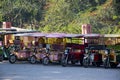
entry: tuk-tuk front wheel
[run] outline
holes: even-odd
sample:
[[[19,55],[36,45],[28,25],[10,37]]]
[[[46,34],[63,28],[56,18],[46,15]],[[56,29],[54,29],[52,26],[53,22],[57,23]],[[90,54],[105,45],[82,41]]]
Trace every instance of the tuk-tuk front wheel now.
[[[101,63],[99,62],[97,62],[95,63],[97,67],[100,67]]]
[[[30,62],[31,64],[35,64],[36,62],[36,57],[35,56],[31,56],[30,58]]]
[[[67,60],[66,59],[62,59],[61,61],[61,65],[64,67],[68,66],[67,65]]]
[[[49,59],[48,57],[44,57],[42,61],[42,62],[44,65],[48,65],[50,60]]]
[[[86,69],[88,67],[89,63],[87,58],[85,59],[83,59],[83,65]]]
[[[3,60],[3,55],[0,55],[0,62],[4,61]]]
[[[12,64],[16,62],[17,58],[15,55],[10,55],[9,58],[9,62]]]
[[[112,68],[116,68],[118,64],[113,62],[110,62],[110,67]]]
[[[83,65],[83,60],[80,60],[80,63],[82,67]]]
[[[109,68],[110,66],[109,58],[106,58],[103,63],[104,67],[105,68]]]
[[[74,66],[75,63],[75,60],[71,60],[71,62]]]

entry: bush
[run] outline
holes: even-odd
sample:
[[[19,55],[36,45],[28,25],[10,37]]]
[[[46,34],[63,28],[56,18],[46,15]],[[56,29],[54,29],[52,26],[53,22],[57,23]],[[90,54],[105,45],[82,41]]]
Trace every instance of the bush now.
[[[108,48],[116,50],[120,50],[120,45],[111,45],[107,46]]]

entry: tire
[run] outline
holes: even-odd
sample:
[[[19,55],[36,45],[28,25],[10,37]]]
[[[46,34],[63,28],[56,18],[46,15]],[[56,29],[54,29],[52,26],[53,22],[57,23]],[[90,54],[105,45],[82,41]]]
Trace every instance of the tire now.
[[[0,55],[0,62],[4,61],[3,60],[3,55]]]
[[[101,63],[99,62],[97,62],[95,63],[97,67],[100,67]]]
[[[43,65],[48,65],[50,61],[48,57],[45,57],[45,59],[44,57],[42,61]]]
[[[64,67],[68,66],[67,65],[67,60],[65,58],[61,60],[61,65]]]
[[[73,60],[71,62],[73,66],[75,63],[75,61]]]
[[[15,55],[10,55],[9,58],[9,62],[12,64],[16,62],[17,58]]]
[[[29,61],[30,61],[31,64],[35,64],[36,62],[36,57],[35,56],[31,56]]]
[[[82,67],[83,65],[83,60],[80,60],[80,63]]]
[[[96,66],[96,63],[94,62],[92,62],[92,66]]]
[[[104,61],[103,66],[104,64],[104,68],[106,68],[106,69],[110,67],[110,65],[109,67],[110,63],[107,57]]]
[[[83,59],[83,65],[86,69],[87,68],[89,63],[88,64],[88,59],[86,58],[87,59]]]
[[[116,64],[113,62],[111,62],[110,65],[111,68],[116,68],[118,64]]]

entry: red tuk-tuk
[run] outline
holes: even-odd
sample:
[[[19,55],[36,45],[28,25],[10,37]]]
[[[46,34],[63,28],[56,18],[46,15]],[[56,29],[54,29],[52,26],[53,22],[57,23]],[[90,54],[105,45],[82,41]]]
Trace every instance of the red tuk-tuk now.
[[[84,53],[85,45],[81,43],[84,43],[81,41],[83,41],[82,37],[83,39],[83,35],[81,34],[68,34],[65,36],[66,38],[71,40],[70,43],[66,43],[66,48],[64,52],[64,55],[62,57],[62,61],[61,62],[62,66],[65,66],[70,63],[72,64],[79,63],[82,65],[83,65],[83,61]],[[77,39],[77,43],[76,41]]]

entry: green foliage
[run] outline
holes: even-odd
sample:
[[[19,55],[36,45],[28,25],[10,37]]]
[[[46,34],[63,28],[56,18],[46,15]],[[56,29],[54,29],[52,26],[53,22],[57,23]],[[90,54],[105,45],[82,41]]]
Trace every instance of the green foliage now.
[[[120,45],[111,45],[107,46],[108,48],[116,50],[120,50]]]
[[[0,22],[2,22],[2,14],[0,14]]]
[[[17,26],[20,25],[20,27],[23,27],[21,26],[27,23],[30,24],[35,24],[41,20],[43,10],[42,12],[42,8],[44,4],[44,0],[2,0],[0,4],[1,4],[0,13],[1,11],[3,15],[2,18],[3,16],[3,21],[8,21],[13,22],[13,26]]]
[[[42,32],[56,32],[75,33],[81,33],[81,28],[82,24],[91,24],[92,26],[92,32],[95,33],[100,33],[104,34],[111,33],[120,33],[119,26],[120,28],[120,8],[119,1],[115,0],[1,0],[0,5],[0,21],[8,21],[12,22],[13,26],[23,27],[25,28],[29,28],[30,25],[32,29],[34,29],[38,30]]]

